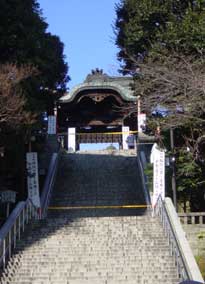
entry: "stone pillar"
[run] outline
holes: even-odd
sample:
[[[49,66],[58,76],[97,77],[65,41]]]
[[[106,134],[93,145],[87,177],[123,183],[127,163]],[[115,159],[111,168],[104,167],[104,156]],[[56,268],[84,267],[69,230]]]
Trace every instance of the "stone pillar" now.
[[[128,143],[126,142],[127,138],[129,135],[129,126],[122,126],[122,146],[123,150],[127,150],[128,148]]]
[[[76,128],[68,128],[68,151],[76,151]]]

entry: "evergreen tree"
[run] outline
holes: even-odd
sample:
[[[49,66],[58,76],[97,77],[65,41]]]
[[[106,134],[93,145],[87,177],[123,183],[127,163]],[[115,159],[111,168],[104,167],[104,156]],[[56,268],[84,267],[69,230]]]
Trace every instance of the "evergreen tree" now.
[[[177,1],[173,0],[121,0],[120,4],[116,5],[116,9],[117,19],[115,24],[116,44],[119,48],[118,58],[122,63],[122,72],[127,73],[135,71],[136,67],[132,59],[139,61],[143,59],[149,54],[153,52],[160,52],[162,48],[166,48],[169,53],[171,49],[184,54],[204,53],[205,49],[205,0],[181,0]]]
[[[32,129],[42,111],[52,112],[55,100],[65,92],[67,83],[69,79],[67,74],[68,68],[63,52],[64,47],[58,36],[53,35],[47,32],[48,25],[44,19],[37,0],[0,0],[0,130],[1,134],[0,145],[4,152],[4,157],[0,159],[0,165],[1,187],[4,182],[6,187],[6,178],[9,174],[12,178],[12,190],[18,191],[18,199],[26,198],[26,191],[25,182],[26,178],[25,159],[25,152],[27,152]]]
[[[204,152],[200,151],[199,142],[204,133],[205,123],[205,110],[204,112],[205,90],[205,0],[121,0],[120,4],[116,6],[117,19],[115,24],[116,44],[120,50],[118,54],[118,58],[121,62],[121,72],[125,74],[128,73],[135,75],[135,94],[141,96],[141,105],[149,116],[148,124],[153,128],[159,125],[166,130],[162,133],[166,136],[170,127],[175,128],[176,142],[176,147],[175,152],[177,168],[177,174],[178,196],[183,199],[184,205],[188,199],[192,210],[196,210],[199,203],[201,209],[205,203],[200,200],[203,193],[205,160]],[[164,107],[167,111],[168,116],[164,117],[160,112],[158,116],[152,117],[153,110],[158,106]],[[169,148],[165,141],[162,142]],[[189,151],[191,152],[186,151],[188,145]],[[201,159],[196,159],[198,155]]]
[[[26,64],[35,66],[39,72],[39,76],[34,79],[31,79],[24,87],[25,93],[28,98],[28,108],[36,111],[40,109],[45,110],[47,108],[52,109],[53,101],[65,92],[66,88],[66,84],[69,79],[67,74],[68,68],[63,52],[64,47],[63,44],[57,36],[52,35],[46,31],[48,25],[43,18],[39,3],[35,0],[0,0],[1,7],[0,12],[0,63],[15,63],[19,65]]]

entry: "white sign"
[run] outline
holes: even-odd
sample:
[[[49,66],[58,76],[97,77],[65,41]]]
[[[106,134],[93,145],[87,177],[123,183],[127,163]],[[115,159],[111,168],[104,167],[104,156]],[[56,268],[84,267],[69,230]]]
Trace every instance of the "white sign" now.
[[[68,150],[75,151],[76,151],[76,129],[74,128],[68,128]]]
[[[16,199],[16,193],[15,191],[7,190],[5,191],[1,191],[0,194],[0,202],[3,203],[15,203]]]
[[[51,135],[56,134],[56,116],[48,116],[48,134]]]
[[[26,154],[27,166],[27,178],[28,194],[28,198],[30,198],[34,205],[38,208],[40,208],[40,204],[39,187],[38,170],[38,166],[37,153],[35,152],[30,152]]]
[[[153,165],[154,163],[153,172],[153,196],[152,205],[153,209],[155,207],[159,197],[160,195],[163,201],[165,197],[165,152],[162,150],[155,148],[153,155]]]
[[[129,133],[129,127],[127,126],[122,126],[122,138],[123,150],[127,150],[128,148],[127,137],[128,139]]]
[[[157,152],[158,145],[155,143],[154,143],[151,150],[150,160],[150,164],[151,162],[153,165],[154,161],[154,157],[156,150]]]
[[[144,132],[146,125],[146,114],[142,113],[138,114],[138,133],[140,133]]]

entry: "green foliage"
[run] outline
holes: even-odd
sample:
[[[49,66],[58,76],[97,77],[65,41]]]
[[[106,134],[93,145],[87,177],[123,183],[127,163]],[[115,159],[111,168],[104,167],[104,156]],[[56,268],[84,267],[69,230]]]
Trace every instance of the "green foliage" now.
[[[193,152],[188,152],[183,148],[179,148],[176,154],[177,158],[176,161],[177,181],[178,199],[182,201],[185,205],[188,200],[191,211],[203,211],[205,203],[204,200],[204,187],[205,181],[203,169],[195,161]]]
[[[55,100],[66,91],[66,84],[69,79],[67,75],[68,67],[65,61],[63,51],[64,47],[63,44],[57,36],[52,35],[46,31],[48,25],[45,21],[42,15],[39,4],[36,0],[1,0],[0,19],[0,64],[7,63],[15,63],[19,65],[26,64],[33,65],[38,69],[39,73],[38,77],[33,78],[24,84],[24,93],[27,98],[27,108],[35,111],[46,110],[50,111],[52,109],[54,100]]]
[[[112,145],[107,146],[106,149],[107,150],[116,150],[116,147],[115,146],[111,144]]]
[[[198,185],[203,179],[202,171],[200,167],[195,163],[193,155],[191,152],[188,152],[184,149],[180,149],[178,153],[177,164],[176,162],[177,171],[178,191],[189,190],[196,190],[198,187]]]
[[[196,1],[192,0],[182,0],[178,1],[172,0],[162,0],[158,1],[154,0],[141,0],[137,1],[133,0],[121,0],[120,4],[116,5],[116,9],[117,19],[115,23],[116,43],[120,50],[118,54],[118,59],[123,62],[122,69],[122,73],[130,73],[135,72],[136,64],[133,60],[139,61],[149,54],[159,54],[162,49],[170,50],[174,50],[188,54],[199,53],[203,53],[205,49],[205,0],[200,0]]]
[[[153,192],[153,164],[149,163],[148,163],[144,171],[147,178],[147,182],[148,188],[150,192]],[[169,167],[166,167],[165,170],[165,186],[166,196],[168,196],[172,197],[171,186],[171,171]]]
[[[205,256],[199,255],[198,255],[194,258],[196,258],[196,261],[198,265],[202,275],[203,279],[205,279]]]
[[[2,181],[10,174],[13,178],[12,190],[18,191],[18,198],[26,198],[25,182],[26,178],[25,159],[25,154],[28,150],[28,145],[34,124],[42,111],[48,111],[48,113],[52,113],[55,100],[59,98],[66,90],[66,84],[69,79],[67,74],[68,68],[63,52],[64,46],[58,37],[47,32],[48,25],[43,17],[39,4],[37,0],[0,0],[0,67],[1,71],[6,68],[7,72],[0,72],[0,94],[1,98],[0,103],[0,124],[1,139],[0,146],[5,148],[5,157],[0,159],[0,175]],[[36,72],[29,72],[29,68]],[[41,123],[39,118],[38,124]]]
[[[203,232],[200,232],[197,236],[198,239],[201,240],[205,238],[205,231],[201,231]]]
[[[121,62],[121,72],[124,74],[128,73],[135,76],[135,83],[133,87],[136,96],[141,96],[141,107],[152,120],[149,120],[149,128],[155,133],[156,127],[160,126],[164,137],[158,134],[157,138],[161,144],[169,144],[169,136],[167,131],[171,126],[175,131],[176,137],[175,141],[176,153],[171,153],[176,155],[177,182],[178,198],[183,200],[185,205],[188,199],[192,210],[204,210],[204,179],[205,158],[204,154],[200,152],[197,142],[204,132],[205,119],[204,104],[205,99],[204,86],[204,79],[205,71],[204,67],[205,43],[205,0],[158,0],[121,0],[120,4],[116,5],[116,10],[117,18],[115,24],[116,44],[119,49],[118,58]],[[159,115],[154,117],[152,115],[153,109],[160,105],[166,108],[170,111],[169,116],[163,117]],[[200,157],[201,164],[194,162],[197,161],[196,155]],[[186,146],[190,146],[190,153],[185,150]]]
[[[146,177],[147,175],[147,184],[150,192],[154,191],[153,190],[153,164],[149,163],[148,163],[146,167],[144,172],[145,172]]]
[[[203,53],[205,50],[205,8],[199,8],[200,4],[191,7],[190,5],[186,10],[182,19],[179,21],[175,20],[175,21],[168,23],[167,28],[166,34],[162,34],[162,40],[167,44],[174,49],[184,53],[191,53],[189,54],[198,53]]]

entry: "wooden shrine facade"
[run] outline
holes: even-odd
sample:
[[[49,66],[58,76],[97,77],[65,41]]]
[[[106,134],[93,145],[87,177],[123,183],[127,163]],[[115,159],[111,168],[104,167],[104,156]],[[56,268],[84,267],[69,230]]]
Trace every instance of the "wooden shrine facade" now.
[[[64,95],[58,102],[58,124],[59,132],[66,132],[68,128],[75,128],[77,135],[78,143],[121,142],[121,135],[117,134],[122,130],[122,126],[129,126],[130,130],[136,130],[137,126],[137,109],[136,98],[134,95],[131,87],[132,81],[132,77],[111,77],[103,73],[102,70],[97,69],[92,71],[92,73],[88,75],[84,83],[78,85],[72,89],[69,93]],[[113,132],[118,132],[112,136]]]

